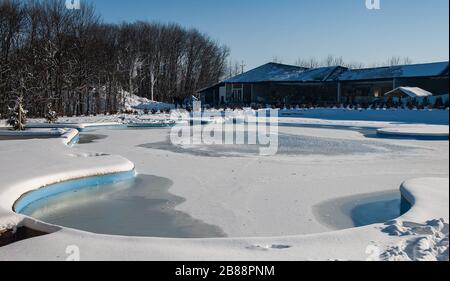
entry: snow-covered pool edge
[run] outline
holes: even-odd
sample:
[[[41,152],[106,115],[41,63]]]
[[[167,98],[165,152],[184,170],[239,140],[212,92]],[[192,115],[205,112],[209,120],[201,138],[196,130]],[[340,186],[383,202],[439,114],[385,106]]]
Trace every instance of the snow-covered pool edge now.
[[[76,245],[80,247],[83,260],[365,260],[375,258],[367,251],[373,247],[379,249],[379,257],[384,257],[384,253],[394,246],[415,237],[414,233],[408,236],[395,235],[386,231],[392,224],[397,228],[405,222],[412,222],[426,226],[429,221],[434,219],[448,222],[448,204],[449,200],[448,179],[427,178],[407,181],[401,185],[401,195],[413,205],[408,213],[387,225],[380,224],[334,232],[308,235],[280,237],[207,239],[171,239],[124,237],[93,234],[66,228],[61,228],[48,235],[18,242],[0,249],[0,260],[22,260],[32,258],[38,260],[59,260],[64,258],[64,252],[67,245]],[[37,156],[46,155],[46,161],[57,161],[62,166],[57,169],[48,168],[43,170],[43,174],[30,174],[25,172],[25,177],[7,179],[0,189],[0,228],[13,228],[23,225],[29,226],[39,222],[12,212],[12,206],[19,197],[28,192],[48,185],[75,179],[134,170],[134,164],[119,156],[96,154],[89,153],[69,148],[56,139],[54,140],[25,141],[27,145],[21,153],[25,154],[31,151],[38,151]],[[63,143],[68,144],[78,133],[73,132]],[[17,167],[2,167],[13,175]],[[54,148],[49,152],[41,150],[48,147]],[[35,168],[32,163],[24,168]],[[408,256],[399,255],[394,257],[407,258]],[[385,259],[391,259],[394,255],[388,255]],[[15,155],[13,150],[5,152]]]

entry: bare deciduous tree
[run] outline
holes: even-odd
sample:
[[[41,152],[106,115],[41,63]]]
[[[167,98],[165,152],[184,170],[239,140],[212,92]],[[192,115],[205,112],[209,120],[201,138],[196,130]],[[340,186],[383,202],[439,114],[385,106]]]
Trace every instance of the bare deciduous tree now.
[[[30,116],[44,116],[50,102],[58,115],[76,115],[100,113],[110,113],[118,111],[124,103],[126,92],[164,102],[173,102],[195,94],[198,89],[217,82],[225,75],[226,61],[229,53],[228,48],[219,44],[206,35],[194,29],[187,30],[176,24],[167,24],[140,22],[117,25],[103,23],[92,5],[83,4],[80,10],[69,10],[65,8],[64,1],[54,0],[0,0],[0,114],[5,112],[16,96],[22,95]]]
[[[297,66],[308,68],[326,67],[335,66],[341,66],[346,67],[350,69],[361,69],[367,66],[363,63],[359,62],[347,62],[341,57],[336,57],[332,55],[328,55],[328,56],[321,60],[314,57],[310,57],[309,59],[305,59],[299,58],[294,64]],[[387,62],[379,63],[375,63],[370,65],[370,67],[381,67],[388,66],[405,65],[412,64],[412,60],[408,57],[404,57],[392,56],[385,61]]]

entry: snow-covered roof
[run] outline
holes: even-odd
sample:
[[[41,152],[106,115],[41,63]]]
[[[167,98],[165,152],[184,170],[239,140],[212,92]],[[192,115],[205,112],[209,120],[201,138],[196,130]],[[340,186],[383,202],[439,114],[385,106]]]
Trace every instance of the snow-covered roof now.
[[[268,63],[256,68],[236,76],[230,78],[222,82],[225,83],[249,83],[262,82],[285,81],[290,79],[299,75],[307,70],[307,68],[281,64],[275,63]]]
[[[373,68],[361,69],[349,70],[342,73],[339,77],[340,82],[341,81],[368,80],[381,79],[397,78],[420,77],[431,77],[448,75],[449,62],[441,62],[437,63],[420,64],[410,65],[397,66]]]
[[[247,83],[270,82],[306,82],[329,81],[335,81],[341,73],[348,69],[339,66],[323,67],[311,69],[294,66],[275,63],[268,63],[244,73],[223,81],[223,83]]]
[[[269,82],[303,82],[326,81],[338,81],[369,80],[395,78],[418,77],[426,77],[443,76],[448,74],[449,62],[434,63],[409,65],[351,70],[340,66],[324,67],[309,69],[295,66],[273,63],[269,63],[244,73],[223,81],[223,83],[246,83]]]
[[[332,67],[324,67],[312,69],[309,69],[295,75],[291,75],[288,79],[283,80],[282,82],[315,82],[334,81],[338,78],[340,74],[348,69],[343,67],[337,66]]]
[[[265,82],[288,83],[293,83],[297,82],[301,83],[316,82],[351,81],[358,81],[401,78],[424,77],[431,77],[448,76],[449,66],[449,62],[439,62],[434,63],[409,65],[386,67],[359,69],[352,70],[341,66],[337,66],[314,68],[310,69],[296,66],[274,63],[269,63],[228,79],[216,84],[198,91],[202,92],[214,87],[230,83],[258,83]]]
[[[433,96],[433,94],[423,89],[416,87],[399,87],[385,94],[385,96],[396,95],[394,94],[399,94],[413,98],[420,97],[426,97]]]

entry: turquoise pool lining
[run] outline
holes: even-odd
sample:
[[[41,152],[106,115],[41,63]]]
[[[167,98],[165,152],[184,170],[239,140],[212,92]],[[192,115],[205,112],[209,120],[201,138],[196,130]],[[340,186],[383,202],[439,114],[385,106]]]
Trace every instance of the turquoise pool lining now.
[[[75,145],[80,141],[80,136],[78,132],[69,142],[67,145],[70,147],[74,146]]]
[[[83,128],[79,128],[77,129],[80,133],[82,132],[83,133],[101,129],[120,130],[146,128],[168,128],[173,127],[177,124],[173,123],[131,123],[127,124],[121,124],[113,125],[101,126],[103,125],[95,126],[87,126]]]
[[[54,184],[49,185],[29,192],[21,196],[15,203],[13,207],[13,211],[20,214],[27,206],[34,202],[48,197],[67,192],[89,187],[111,184],[119,182],[128,180],[136,177],[137,172],[133,169],[134,170],[129,171],[89,177],[72,180],[65,181],[60,183]]]
[[[127,128],[168,128],[173,127],[177,124],[175,123],[141,123],[143,124],[135,123],[126,124]]]

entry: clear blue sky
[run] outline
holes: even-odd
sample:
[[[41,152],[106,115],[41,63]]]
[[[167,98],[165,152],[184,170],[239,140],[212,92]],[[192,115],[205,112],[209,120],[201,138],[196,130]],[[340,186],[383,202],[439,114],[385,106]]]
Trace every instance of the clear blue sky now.
[[[448,60],[449,48],[449,0],[381,0],[381,10],[366,10],[365,0],[85,0],[92,1],[106,22],[115,23],[126,21],[142,20],[178,23],[186,27],[194,27],[231,48],[231,59],[240,61],[244,59],[247,69],[271,61],[273,57],[277,57],[285,63],[290,64],[300,57],[324,57],[330,54],[341,56],[347,61],[358,61],[368,64],[384,61],[390,56],[408,56],[416,63]]]

